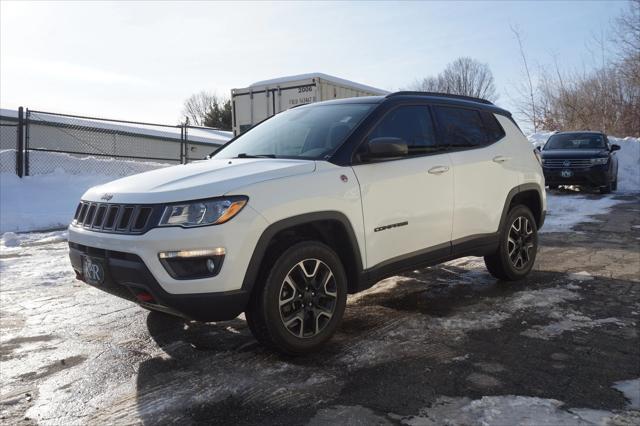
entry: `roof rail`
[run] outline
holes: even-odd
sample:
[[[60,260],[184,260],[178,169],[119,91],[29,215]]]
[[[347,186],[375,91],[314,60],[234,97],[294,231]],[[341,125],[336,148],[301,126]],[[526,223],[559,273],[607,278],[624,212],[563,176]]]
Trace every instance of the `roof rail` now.
[[[494,105],[492,102],[485,99],[474,97],[454,94],[435,92],[411,91],[400,91],[398,92],[391,93],[385,96],[387,97],[404,96],[426,96],[435,97],[452,98],[470,101],[477,102],[485,104]]]

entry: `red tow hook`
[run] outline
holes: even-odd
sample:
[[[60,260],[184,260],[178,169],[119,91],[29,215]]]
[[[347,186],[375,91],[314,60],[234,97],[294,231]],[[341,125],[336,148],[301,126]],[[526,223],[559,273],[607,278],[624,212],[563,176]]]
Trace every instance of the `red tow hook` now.
[[[140,292],[136,294],[136,299],[137,297],[138,301],[148,303],[153,302],[154,300],[153,296],[149,293],[147,292]]]

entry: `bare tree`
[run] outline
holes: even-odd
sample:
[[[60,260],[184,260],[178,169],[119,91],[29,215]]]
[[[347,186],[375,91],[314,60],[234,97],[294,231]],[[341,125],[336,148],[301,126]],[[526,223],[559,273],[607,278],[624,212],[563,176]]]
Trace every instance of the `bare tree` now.
[[[533,83],[527,59],[522,42],[522,39],[518,28],[512,26],[511,29],[517,41],[524,71],[526,78],[526,89],[517,89],[521,92],[526,91],[525,98],[527,99],[523,102],[518,102],[521,115],[525,116],[527,120],[533,125],[534,131],[537,132],[539,125],[539,113],[536,107],[536,103]]]
[[[461,57],[446,66],[443,72],[435,76],[429,76],[411,86],[414,90],[437,92],[455,94],[476,97],[486,99],[494,102],[498,97],[496,92],[493,75],[488,65],[479,62],[469,57]]]
[[[621,57],[634,57],[638,61],[640,53],[640,0],[630,0],[627,9],[620,14],[616,20],[616,35],[615,39],[619,44],[619,49]]]
[[[206,91],[202,91],[192,95],[184,101],[183,108],[183,115],[188,117],[190,124],[201,126],[203,126],[207,114],[218,101],[217,95]]]
[[[213,127],[224,130],[231,130],[232,124],[231,103],[229,98],[220,97],[213,93],[202,91],[192,95],[184,101],[183,110],[183,114],[187,119],[187,124],[199,126]]]
[[[493,101],[497,99],[497,96],[492,73],[488,65],[477,61],[468,57],[461,57],[448,65],[442,73],[442,77],[447,93],[463,95],[481,98]]]

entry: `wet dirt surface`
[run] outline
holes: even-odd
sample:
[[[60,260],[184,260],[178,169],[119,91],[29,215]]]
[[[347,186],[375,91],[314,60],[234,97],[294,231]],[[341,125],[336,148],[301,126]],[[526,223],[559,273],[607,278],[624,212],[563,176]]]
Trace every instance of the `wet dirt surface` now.
[[[242,317],[226,323],[208,324],[188,322],[145,310],[76,281],[68,263],[66,243],[56,238],[1,253],[0,260],[1,287],[0,298],[0,409],[3,424],[169,423],[258,424],[514,424],[528,418],[531,424],[640,424],[640,407],[628,400],[640,391],[640,379],[640,342],[637,334],[640,315],[640,196],[623,196],[607,215],[596,217],[598,221],[580,224],[570,232],[540,234],[541,247],[534,273],[518,284],[495,281],[486,271],[481,258],[466,258],[385,280],[368,291],[350,297],[342,328],[325,349],[311,356],[290,359],[267,351],[254,341]],[[615,387],[627,382],[625,394]]]

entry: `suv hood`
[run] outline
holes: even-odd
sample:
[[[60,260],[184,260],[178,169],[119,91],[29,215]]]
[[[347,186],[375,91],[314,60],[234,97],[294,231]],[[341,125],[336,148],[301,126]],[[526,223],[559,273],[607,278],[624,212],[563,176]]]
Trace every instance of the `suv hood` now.
[[[542,150],[541,153],[542,158],[547,159],[573,159],[588,158],[605,157],[609,155],[609,151],[605,149],[554,149],[552,150]]]
[[[107,202],[114,203],[153,204],[193,200],[221,196],[237,188],[264,181],[313,172],[316,166],[315,162],[310,160],[266,159],[213,159],[158,169],[116,180],[90,189],[83,195],[82,199],[88,201],[105,202],[107,197],[112,196]]]

